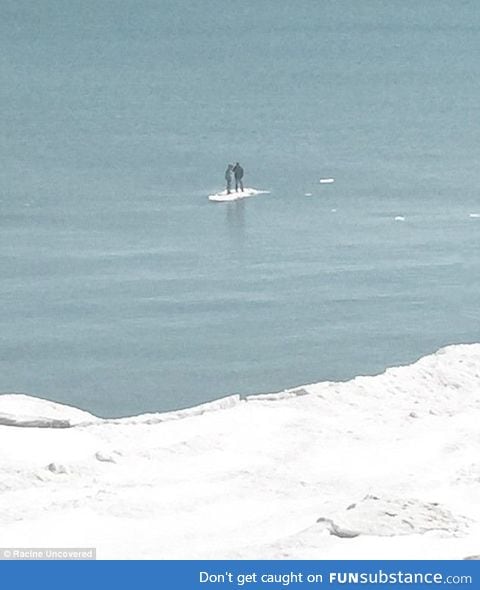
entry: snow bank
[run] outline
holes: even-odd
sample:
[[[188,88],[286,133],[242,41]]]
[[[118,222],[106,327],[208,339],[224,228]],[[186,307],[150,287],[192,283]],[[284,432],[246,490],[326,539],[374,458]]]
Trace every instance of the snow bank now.
[[[186,410],[105,421],[81,411],[26,396],[0,395],[0,546],[94,546],[100,558],[405,558],[472,558],[479,554],[480,526],[480,344],[448,347],[409,366],[389,369],[381,375],[339,383],[317,383],[274,394],[250,396],[242,401],[237,395]]]
[[[103,420],[110,424],[156,424],[167,421],[202,415],[207,412],[217,411],[230,408],[240,403],[240,395],[232,395],[230,396],[181,410],[159,413],[154,413],[144,414],[137,416],[124,418]]]
[[[97,421],[97,418],[90,414],[79,409],[23,394],[2,394],[0,397],[0,425],[4,425],[24,427],[57,428],[67,428],[85,422]]]

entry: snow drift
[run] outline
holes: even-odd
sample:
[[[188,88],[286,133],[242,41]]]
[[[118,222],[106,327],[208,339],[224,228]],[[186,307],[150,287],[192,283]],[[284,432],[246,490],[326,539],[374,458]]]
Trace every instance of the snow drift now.
[[[384,374],[340,383],[328,382],[313,384],[275,394],[228,398],[183,411],[104,421],[77,409],[22,395],[6,394],[0,397],[0,546],[95,546],[99,558],[326,558],[454,559],[478,555],[480,540],[480,344],[451,346],[410,366],[388,369]]]

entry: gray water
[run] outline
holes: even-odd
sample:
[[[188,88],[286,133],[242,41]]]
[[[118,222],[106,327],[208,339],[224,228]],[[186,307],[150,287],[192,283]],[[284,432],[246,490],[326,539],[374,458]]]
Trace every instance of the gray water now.
[[[0,391],[20,391],[79,406],[106,417],[189,406],[229,394],[273,391],[313,381],[345,379],[414,360],[447,344],[479,341],[480,219],[469,215],[480,212],[480,11],[475,1],[394,1],[178,0],[0,1],[0,302]],[[246,169],[246,184],[271,193],[231,204],[209,203],[207,195],[222,189],[225,164],[238,159]],[[335,184],[319,185],[321,177],[335,177]]]

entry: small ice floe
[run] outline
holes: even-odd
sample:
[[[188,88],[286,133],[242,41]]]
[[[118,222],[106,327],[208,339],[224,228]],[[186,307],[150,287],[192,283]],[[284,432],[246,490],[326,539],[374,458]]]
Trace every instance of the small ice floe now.
[[[225,202],[232,201],[254,196],[260,195],[269,194],[269,191],[265,190],[261,190],[253,188],[249,188],[245,187],[243,191],[239,192],[233,191],[229,193],[225,190],[215,194],[209,195],[208,199],[213,202]]]
[[[395,216],[394,220],[397,221],[405,221],[405,217],[403,216]]]
[[[336,208],[332,208],[331,211],[333,213],[337,212],[337,209]]]
[[[304,196],[308,196],[308,197],[312,196],[312,193],[308,192],[304,194],[306,195]]]
[[[471,218],[480,218],[480,213],[470,213],[469,216]]]
[[[330,184],[335,182],[334,178],[323,178],[319,180],[320,184]]]

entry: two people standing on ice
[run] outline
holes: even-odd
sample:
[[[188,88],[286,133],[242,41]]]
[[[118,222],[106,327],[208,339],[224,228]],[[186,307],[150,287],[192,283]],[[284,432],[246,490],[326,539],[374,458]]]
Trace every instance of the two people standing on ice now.
[[[235,179],[235,190],[237,193],[239,189],[243,192],[244,189],[243,184],[243,180],[244,170],[237,161],[235,165],[228,164],[225,174],[226,186],[227,195],[231,193],[232,183],[233,176]]]

